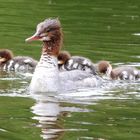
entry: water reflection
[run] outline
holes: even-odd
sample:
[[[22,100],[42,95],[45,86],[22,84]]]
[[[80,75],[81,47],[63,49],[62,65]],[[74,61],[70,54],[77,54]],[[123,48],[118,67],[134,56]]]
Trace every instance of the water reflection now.
[[[37,97],[38,99],[34,106],[31,107],[32,111],[35,115],[33,118],[33,119],[38,120],[39,124],[38,123],[37,127],[40,127],[42,132],[41,137],[45,140],[52,139],[54,140],[59,138],[67,131],[86,131],[81,129],[76,129],[72,128],[68,129],[64,128],[60,120],[61,120],[62,117],[70,117],[70,113],[75,112],[89,112],[89,110],[87,109],[83,109],[79,107],[73,107],[75,106],[68,107],[70,106],[64,106],[59,100],[54,97],[45,96],[41,97],[40,95],[39,99],[37,95]],[[45,97],[45,101],[44,99]]]
[[[38,127],[41,127],[42,132],[41,137],[46,140],[51,138],[55,138],[55,139],[61,136],[62,134],[62,128],[63,130],[62,126],[61,126],[57,124],[58,116],[60,114],[60,110],[59,103],[57,102],[44,101],[42,102],[43,101],[39,101],[31,108],[32,110],[32,112],[36,115],[32,118],[38,120],[39,122]]]

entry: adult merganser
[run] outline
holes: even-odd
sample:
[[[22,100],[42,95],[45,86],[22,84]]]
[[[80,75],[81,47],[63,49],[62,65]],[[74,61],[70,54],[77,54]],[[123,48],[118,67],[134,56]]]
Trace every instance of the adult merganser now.
[[[67,89],[72,90],[73,86],[76,88],[87,86],[85,87],[92,87],[97,86],[98,82],[98,79],[100,82],[100,78],[91,74],[79,70],[71,71],[59,72],[58,67],[58,63],[57,58],[62,45],[63,38],[62,35],[62,30],[60,22],[58,19],[53,19],[49,18],[42,22],[37,25],[36,33],[32,36],[26,39],[27,42],[30,42],[34,40],[38,40],[43,41],[42,54],[39,62],[36,68],[31,81],[30,86],[29,88],[31,93],[44,92],[59,92],[60,90]]]
[[[23,56],[19,56],[13,57],[13,54],[11,50],[5,49],[0,49],[0,70],[13,71],[23,72],[27,72],[31,71],[30,72],[34,70],[37,64],[37,61],[31,58],[32,57]]]
[[[63,70],[69,71],[77,69],[88,72],[89,73],[96,75],[96,69],[94,65],[91,60],[90,60],[87,58],[80,56],[71,56],[69,52],[67,51],[61,51],[58,56],[58,62],[59,70],[61,71],[65,71]]]
[[[99,72],[107,75],[107,77],[111,77],[109,78],[114,79],[129,80],[135,80],[140,78],[140,70],[136,69],[135,67],[125,66],[120,66],[116,68],[112,69],[112,68],[111,64],[107,61],[100,61],[97,66],[98,66],[98,70]]]

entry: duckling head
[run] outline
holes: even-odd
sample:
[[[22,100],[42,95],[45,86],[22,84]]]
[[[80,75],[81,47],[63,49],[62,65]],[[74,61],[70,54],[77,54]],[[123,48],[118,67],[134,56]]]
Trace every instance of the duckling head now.
[[[107,61],[103,61],[105,60],[101,61],[98,63],[98,71],[101,73],[106,74],[109,78],[112,71],[112,67],[111,64]]]
[[[62,45],[63,37],[62,33],[61,24],[58,18],[54,19],[50,18],[47,19],[37,25],[35,34],[25,40],[27,42],[35,41],[36,40],[43,41],[44,43],[43,49],[42,50],[43,52],[47,52],[48,54],[57,55],[59,54],[59,51]]]
[[[11,51],[7,49],[1,49],[0,52],[0,64],[5,63],[8,61],[13,58],[13,54],[12,51]]]
[[[58,64],[59,66],[64,64],[71,58],[71,54],[67,51],[61,51],[58,56],[57,59],[58,57]]]

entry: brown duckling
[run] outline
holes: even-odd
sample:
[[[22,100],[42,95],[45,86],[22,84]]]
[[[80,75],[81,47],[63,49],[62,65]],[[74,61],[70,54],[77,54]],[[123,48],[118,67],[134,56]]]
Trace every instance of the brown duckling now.
[[[113,69],[112,68],[111,64],[107,61],[100,61],[97,65],[98,71],[101,73],[106,74],[106,76],[111,78],[112,79],[130,80],[135,80],[140,78],[140,70],[136,69],[135,67],[125,66],[120,66]]]
[[[0,49],[0,70],[11,71],[25,72],[34,71],[35,68],[38,62],[32,58],[27,56],[18,56],[14,57],[12,51],[7,49]]]
[[[88,72],[89,73],[96,75],[96,70],[94,65],[91,60],[90,60],[87,58],[80,56],[71,56],[71,54],[67,51],[61,51],[58,56],[58,64],[60,71],[66,70],[67,71],[76,70],[76,69]]]

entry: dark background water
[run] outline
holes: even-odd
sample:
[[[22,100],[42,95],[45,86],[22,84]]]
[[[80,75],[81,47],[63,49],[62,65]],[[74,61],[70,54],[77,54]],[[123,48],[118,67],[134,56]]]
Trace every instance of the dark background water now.
[[[37,140],[41,139],[82,140],[133,140],[139,140],[140,136],[140,101],[139,103],[140,86],[140,82],[124,82],[117,84],[112,88],[106,88],[103,90],[98,89],[90,91],[85,91],[68,95],[49,95],[38,101],[32,99],[26,90],[30,82],[31,77],[24,75],[20,75],[12,73],[6,73],[0,72],[0,140]],[[140,33],[139,22],[140,24],[140,4],[139,0],[85,0],[73,0],[69,1],[63,0],[42,0],[38,1],[28,0],[0,0],[0,48],[7,48],[12,50],[15,55],[25,55],[33,57],[38,60],[40,56],[41,48],[41,43],[37,42],[30,44],[25,44],[25,39],[34,33],[37,24],[41,21],[49,17],[58,17],[62,24],[64,35],[64,41],[63,50],[68,50],[73,55],[81,55],[89,58],[94,62],[105,59],[111,61],[115,67],[118,63],[123,63],[129,65],[136,65],[139,69],[140,65],[140,36],[133,34]]]

